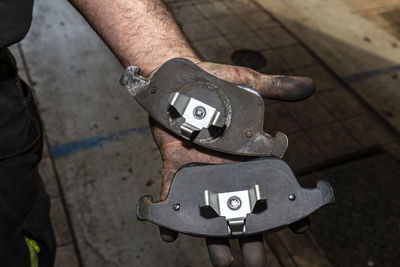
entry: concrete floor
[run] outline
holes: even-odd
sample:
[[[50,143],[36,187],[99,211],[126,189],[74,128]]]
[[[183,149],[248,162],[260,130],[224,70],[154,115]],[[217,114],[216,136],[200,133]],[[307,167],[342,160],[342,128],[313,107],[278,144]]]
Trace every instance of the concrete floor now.
[[[329,181],[335,189],[336,205],[322,210],[311,217],[312,226],[310,232],[320,246],[329,261],[334,266],[348,267],[363,266],[396,266],[400,259],[400,250],[398,243],[400,236],[399,230],[400,210],[400,198],[398,194],[400,187],[398,180],[400,176],[400,167],[399,163],[383,151],[361,158],[352,160],[333,167],[300,177],[301,183],[312,185],[316,180],[323,179]]]
[[[271,0],[255,0],[266,9],[291,32],[295,34],[301,42],[305,44],[320,61],[326,66],[345,84],[350,88],[386,122],[397,131],[400,131],[400,117],[394,114],[400,114],[400,96],[398,88],[399,82],[397,78],[400,70],[400,46],[399,39],[376,23],[362,15],[361,10],[350,5],[347,0],[339,0],[329,1],[323,4],[318,0],[283,0],[278,2]],[[385,2],[390,2],[390,0],[374,1],[375,5]]]
[[[113,55],[79,15],[65,0],[36,0],[33,25],[26,39],[11,49],[17,58],[22,75],[34,88],[46,131],[47,151],[41,166],[41,171],[52,199],[52,217],[58,241],[57,267],[78,266],[210,266],[204,240],[181,235],[176,243],[168,244],[161,242],[156,226],[136,221],[135,205],[138,198],[144,194],[158,195],[160,171],[160,156],[149,132],[147,115],[118,83],[123,69]],[[371,157],[378,157],[383,163],[388,162],[397,170],[400,149],[398,132],[380,116],[379,112],[338,76],[335,68],[331,68],[297,36],[253,1],[236,0],[232,1],[178,1],[166,0],[182,29],[194,48],[203,59],[232,65],[231,54],[238,49],[251,49],[261,52],[269,63],[259,71],[270,73],[306,75],[315,78],[318,90],[314,97],[300,103],[280,103],[266,100],[265,130],[273,133],[278,130],[288,134],[290,145],[284,158],[304,181],[310,180],[309,175],[324,177],[327,170],[340,174],[340,166]],[[328,249],[323,233],[332,229],[323,227],[323,217],[319,216],[309,235],[299,237],[284,231],[265,236],[271,266],[346,266],[332,260],[337,254],[326,254],[323,249]],[[233,266],[241,266],[239,257]],[[382,153],[391,159],[381,160]],[[235,243],[232,248],[237,252],[238,248]]]
[[[396,0],[345,0],[358,9],[360,13],[374,21],[383,28],[387,30],[399,38],[400,38],[400,2]]]

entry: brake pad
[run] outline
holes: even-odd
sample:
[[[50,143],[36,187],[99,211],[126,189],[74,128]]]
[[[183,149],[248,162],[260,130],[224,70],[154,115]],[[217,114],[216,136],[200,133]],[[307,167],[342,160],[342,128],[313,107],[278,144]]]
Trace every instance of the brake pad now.
[[[287,135],[277,131],[275,138],[263,131],[264,109],[264,101],[258,92],[251,88],[231,83],[220,79],[206,72],[189,60],[178,58],[166,61],[148,80],[139,75],[140,68],[134,66],[128,67],[122,76],[120,82],[140,104],[154,119],[174,133],[199,145],[215,150],[231,154],[255,156],[271,156],[282,157],[288,145]]]
[[[151,196],[143,196],[139,201],[137,207],[137,215],[139,220],[144,220],[179,232],[197,236],[212,237],[223,237],[251,235],[287,226],[306,217],[325,205],[335,202],[333,190],[329,183],[322,181],[317,181],[317,187],[310,189],[301,187],[290,168],[284,161],[274,157],[265,157],[251,161],[220,165],[188,165],[177,172],[173,180],[167,199],[154,203]]]

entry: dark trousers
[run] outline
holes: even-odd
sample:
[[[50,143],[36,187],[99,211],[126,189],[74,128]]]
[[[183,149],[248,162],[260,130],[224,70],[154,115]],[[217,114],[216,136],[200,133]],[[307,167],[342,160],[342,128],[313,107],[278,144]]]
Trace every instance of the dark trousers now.
[[[6,49],[0,49],[0,266],[13,267],[35,266],[32,257],[37,257],[39,267],[53,266],[54,262],[56,243],[49,216],[50,206],[50,201],[38,172],[38,167],[42,154],[42,131],[38,114],[31,91],[18,77],[14,59]]]

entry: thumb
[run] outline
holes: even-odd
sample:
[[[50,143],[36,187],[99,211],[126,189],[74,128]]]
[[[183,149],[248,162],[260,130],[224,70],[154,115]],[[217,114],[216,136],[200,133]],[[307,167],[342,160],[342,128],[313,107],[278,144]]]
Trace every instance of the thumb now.
[[[163,200],[167,198],[169,190],[175,171],[171,170],[165,170],[164,168],[163,172],[162,177],[163,175],[162,182],[160,196],[161,200]],[[176,240],[178,236],[178,232],[172,230],[161,226],[159,227],[160,233],[160,235],[163,240],[167,242],[172,242]]]
[[[249,68],[237,66],[219,64],[207,62],[202,62],[197,65],[202,69],[219,78],[229,82],[247,86],[252,88],[259,92],[263,98],[273,99],[285,101],[297,101],[306,99],[314,93],[315,89],[314,83],[312,79],[307,77],[303,77],[279,75],[271,75],[263,74]]]

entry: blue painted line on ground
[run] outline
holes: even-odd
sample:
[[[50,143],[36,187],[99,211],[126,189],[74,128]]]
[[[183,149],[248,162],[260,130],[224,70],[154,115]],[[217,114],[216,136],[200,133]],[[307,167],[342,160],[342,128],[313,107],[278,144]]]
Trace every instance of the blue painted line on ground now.
[[[123,130],[113,133],[101,135],[93,137],[87,138],[72,142],[53,146],[49,149],[53,157],[56,158],[79,152],[85,150],[101,146],[105,143],[110,142],[121,136],[122,136],[134,133],[143,134],[148,134],[150,131],[149,127],[144,127],[140,128],[132,128]],[[395,65],[390,67],[386,68],[377,69],[344,77],[343,76],[343,80],[348,83],[354,83],[370,78],[378,76],[400,70],[400,65]]]
[[[101,146],[106,143],[113,141],[119,137],[135,133],[138,134],[149,134],[151,129],[147,126],[148,127],[136,128],[132,128],[119,131],[118,132],[91,137],[68,143],[57,145],[50,147],[50,151],[53,158],[57,158],[79,152],[85,150],[91,149],[92,148]]]
[[[366,79],[378,76],[385,74],[388,74],[392,72],[400,70],[400,65],[395,65],[385,68],[377,69],[365,72],[359,73],[345,77],[343,77],[343,80],[348,83],[354,83],[359,82]]]

